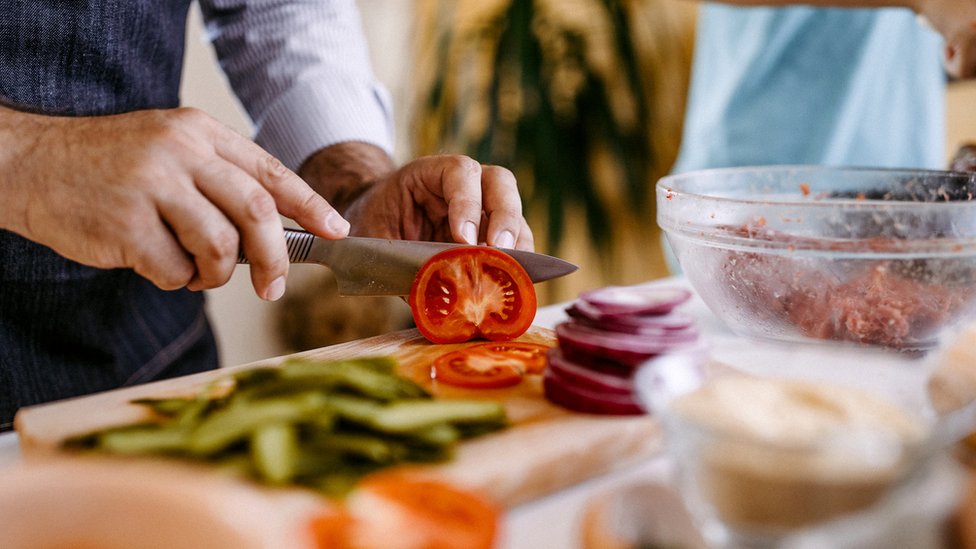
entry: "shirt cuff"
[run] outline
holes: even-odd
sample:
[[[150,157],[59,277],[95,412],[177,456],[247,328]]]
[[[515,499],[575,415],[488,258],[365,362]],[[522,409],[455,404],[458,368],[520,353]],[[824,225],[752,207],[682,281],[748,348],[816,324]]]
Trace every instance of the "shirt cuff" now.
[[[342,142],[357,141],[376,145],[392,156],[394,140],[390,96],[383,86],[337,81],[331,81],[324,84],[320,82],[303,82],[293,87],[275,101],[257,123],[256,142],[292,170],[297,170],[307,158],[322,148]]]

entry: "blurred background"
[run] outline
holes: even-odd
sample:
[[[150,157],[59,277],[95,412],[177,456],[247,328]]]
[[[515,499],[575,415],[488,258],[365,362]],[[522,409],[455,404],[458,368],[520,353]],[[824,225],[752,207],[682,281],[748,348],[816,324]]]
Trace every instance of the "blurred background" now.
[[[396,158],[400,163],[420,154],[449,153],[468,154],[512,169],[516,173],[539,252],[560,256],[582,267],[575,275],[538,285],[540,306],[574,299],[581,290],[613,284],[631,284],[668,276],[654,219],[653,184],[669,171],[677,153],[691,61],[697,4],[690,0],[627,0],[612,11],[603,0],[358,0],[376,73],[394,97],[397,138]],[[264,303],[252,293],[247,267],[239,267],[228,285],[207,293],[224,365],[233,365],[409,327],[409,308],[398,298],[339,298],[327,268],[302,265],[292,267],[287,295],[277,303]],[[184,104],[200,108],[246,136],[252,133],[250,123],[226,84],[205,35],[195,4],[188,30],[182,97]],[[951,83],[948,93],[946,161],[964,142],[976,142],[976,81]]]

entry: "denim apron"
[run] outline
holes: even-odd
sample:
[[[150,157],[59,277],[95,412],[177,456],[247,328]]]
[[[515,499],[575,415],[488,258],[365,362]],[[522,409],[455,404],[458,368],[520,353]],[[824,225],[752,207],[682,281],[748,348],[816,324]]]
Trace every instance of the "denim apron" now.
[[[162,291],[129,269],[100,270],[74,263],[47,248],[0,229],[0,430],[9,430],[14,413],[20,407],[210,369],[217,366],[217,349],[204,309],[204,294],[184,290]],[[105,115],[152,108],[177,107],[189,0],[0,0],[0,102],[17,109],[38,113],[77,116]]]

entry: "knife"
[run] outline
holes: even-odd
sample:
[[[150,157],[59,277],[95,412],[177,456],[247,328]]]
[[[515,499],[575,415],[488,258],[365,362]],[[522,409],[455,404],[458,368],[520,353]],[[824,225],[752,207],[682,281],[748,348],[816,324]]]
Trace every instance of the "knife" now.
[[[408,295],[417,272],[428,259],[437,253],[447,249],[470,246],[465,244],[384,239],[360,237],[347,237],[336,240],[323,239],[305,231],[293,229],[284,229],[290,263],[317,263],[330,268],[337,278],[339,295],[348,296]],[[533,282],[539,282],[567,275],[579,269],[576,265],[555,257],[521,250],[497,248],[517,260],[526,271]],[[248,260],[241,251],[238,258],[238,264],[247,264]]]

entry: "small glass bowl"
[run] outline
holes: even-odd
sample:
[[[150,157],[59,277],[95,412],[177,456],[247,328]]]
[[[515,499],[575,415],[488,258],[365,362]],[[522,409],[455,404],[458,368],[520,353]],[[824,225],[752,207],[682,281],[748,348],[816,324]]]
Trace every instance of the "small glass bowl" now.
[[[959,498],[959,467],[949,460],[945,451],[929,444],[930,422],[872,394],[839,385],[784,379],[762,378],[732,372],[708,376],[700,363],[677,354],[650,361],[636,374],[635,387],[644,406],[663,421],[669,455],[674,465],[675,485],[711,547],[856,547],[935,547],[943,520]],[[792,409],[777,415],[750,405],[750,401],[778,402],[775,397],[751,390],[758,384],[788,384],[805,389],[795,393],[801,407],[812,406],[838,418],[849,411],[844,406],[866,407],[862,419],[822,429],[817,418]],[[686,397],[703,389],[725,397],[694,407]],[[873,418],[893,414],[890,424],[872,424]],[[848,401],[861,394],[865,402]],[[714,402],[723,402],[726,407],[715,407]]]

